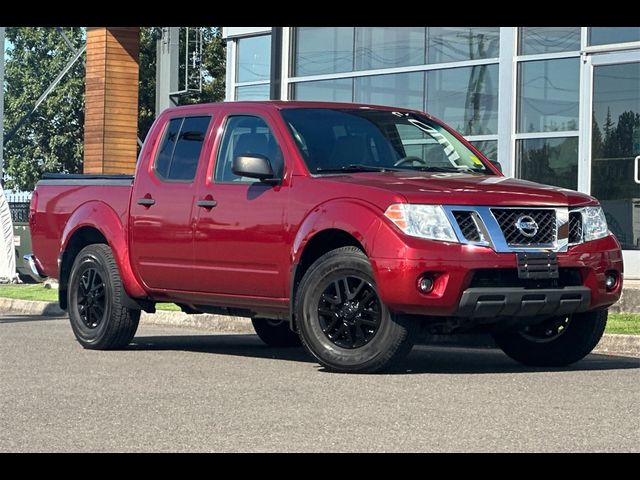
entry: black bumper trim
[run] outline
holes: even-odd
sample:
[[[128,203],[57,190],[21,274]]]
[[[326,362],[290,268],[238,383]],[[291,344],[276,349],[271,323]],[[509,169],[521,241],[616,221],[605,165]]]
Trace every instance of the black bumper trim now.
[[[457,316],[472,318],[482,318],[504,316],[531,317],[541,315],[566,315],[589,310],[591,293],[589,288],[581,286],[573,286],[555,289],[496,288],[470,288],[464,291],[458,307]]]

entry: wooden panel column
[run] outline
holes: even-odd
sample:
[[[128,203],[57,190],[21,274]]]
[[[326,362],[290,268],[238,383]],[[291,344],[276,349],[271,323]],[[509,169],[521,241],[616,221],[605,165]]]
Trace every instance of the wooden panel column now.
[[[84,173],[121,173],[132,174],[135,168],[137,152],[139,53],[139,27],[89,27],[87,31],[86,68],[85,124],[84,137]]]

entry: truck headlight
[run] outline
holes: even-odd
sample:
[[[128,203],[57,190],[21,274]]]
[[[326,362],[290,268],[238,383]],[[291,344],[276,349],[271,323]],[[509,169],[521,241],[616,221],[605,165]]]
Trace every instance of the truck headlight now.
[[[608,228],[605,216],[602,209],[599,205],[598,207],[585,207],[582,212],[583,224],[583,235],[584,241],[590,241],[605,237],[609,234]]]
[[[397,204],[391,204],[385,212],[385,216],[401,229],[405,233],[409,235],[427,239],[455,242],[459,242],[458,241],[450,222],[441,206],[437,205]]]

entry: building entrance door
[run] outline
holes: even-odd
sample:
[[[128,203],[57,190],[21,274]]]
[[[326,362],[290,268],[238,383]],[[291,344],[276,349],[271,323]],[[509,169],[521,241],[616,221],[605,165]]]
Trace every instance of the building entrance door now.
[[[583,74],[584,98],[583,124],[585,133],[582,147],[584,163],[583,188],[600,200],[606,216],[609,228],[622,244],[626,278],[640,278],[640,50],[605,54],[596,54],[586,57]]]

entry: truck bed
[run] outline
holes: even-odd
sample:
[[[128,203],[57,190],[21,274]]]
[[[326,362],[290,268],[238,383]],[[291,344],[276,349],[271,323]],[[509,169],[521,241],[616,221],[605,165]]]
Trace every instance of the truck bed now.
[[[94,175],[72,174],[44,174],[42,178],[37,185],[37,192],[34,196],[31,208],[35,210],[34,214],[35,220],[31,230],[35,256],[41,260],[41,265],[45,274],[57,278],[58,272],[57,258],[60,251],[65,226],[71,215],[83,206],[91,212],[92,206],[101,203],[105,204],[114,211],[126,231],[131,190],[134,177],[130,175]]]

